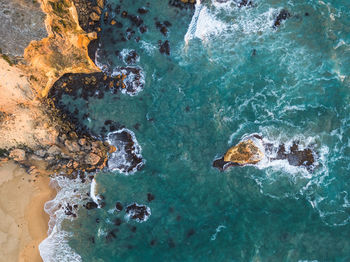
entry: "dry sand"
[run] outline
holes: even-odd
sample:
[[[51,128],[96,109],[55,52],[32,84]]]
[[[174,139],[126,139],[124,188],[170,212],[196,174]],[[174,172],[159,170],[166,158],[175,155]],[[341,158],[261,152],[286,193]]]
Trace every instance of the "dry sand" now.
[[[38,249],[38,245],[43,239],[47,237],[48,223],[49,217],[44,211],[43,207],[45,202],[54,198],[56,191],[48,185],[50,180],[47,175],[40,175],[37,177],[30,175],[22,168],[12,162],[1,163],[0,170],[0,258],[0,262],[33,262],[42,261]]]
[[[10,65],[0,57],[0,137],[2,138],[0,141],[0,148],[8,148],[15,147],[20,144],[33,148],[40,144],[47,145],[53,144],[57,136],[57,132],[48,125],[49,117],[41,109],[40,101],[35,98],[36,96],[31,89],[27,77],[20,69]]]

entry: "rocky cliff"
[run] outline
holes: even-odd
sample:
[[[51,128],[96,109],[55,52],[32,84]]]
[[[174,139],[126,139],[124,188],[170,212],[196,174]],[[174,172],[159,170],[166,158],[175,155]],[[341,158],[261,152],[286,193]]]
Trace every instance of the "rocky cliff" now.
[[[32,15],[39,21],[46,13],[45,24],[39,23],[32,28],[38,33],[27,36],[26,41],[33,39],[21,54],[21,48],[12,50],[6,47],[0,61],[0,90],[3,95],[0,99],[0,155],[2,161],[12,159],[28,169],[30,173],[52,171],[70,174],[77,170],[90,171],[102,168],[106,165],[108,152],[112,152],[116,149],[107,143],[78,132],[74,123],[65,118],[52,100],[47,97],[51,88],[57,80],[67,73],[92,73],[101,71],[88,56],[88,46],[91,40],[96,39],[98,34],[100,17],[104,4],[103,0],[94,1],[80,0],[43,0],[38,3],[30,1],[35,11]],[[12,7],[11,14],[17,14],[18,6],[31,5],[27,0],[19,1],[3,0],[0,4]],[[38,37],[46,35],[39,31],[46,28],[47,36],[39,41]],[[2,34],[5,29],[0,27]],[[38,9],[40,5],[42,12]],[[36,12],[39,17],[35,16]]]

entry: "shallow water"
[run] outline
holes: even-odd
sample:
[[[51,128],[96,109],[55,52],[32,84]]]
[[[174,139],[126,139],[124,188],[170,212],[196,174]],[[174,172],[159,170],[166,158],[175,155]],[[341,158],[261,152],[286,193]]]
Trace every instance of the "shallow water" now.
[[[114,51],[135,50],[140,57],[133,66],[142,67],[145,78],[145,88],[134,97],[126,94],[106,95],[101,99],[92,96],[87,103],[81,99],[74,101],[66,96],[64,101],[72,112],[76,106],[81,114],[89,113],[89,119],[80,118],[95,134],[100,134],[106,120],[112,120],[134,132],[145,160],[144,168],[135,173],[101,172],[96,175],[96,192],[104,196],[106,205],[102,208],[88,210],[80,208],[77,219],[63,221],[61,230],[74,233],[67,236],[69,245],[83,261],[350,261],[350,206],[348,198],[350,187],[348,176],[350,150],[349,137],[350,59],[350,1],[255,0],[253,7],[238,8],[233,1],[223,4],[208,1],[196,6],[197,10],[182,10],[169,6],[167,1],[153,0],[150,4],[148,13],[141,16],[148,28],[147,33],[141,34],[137,31],[130,41],[120,41],[119,33],[129,27],[127,20],[111,12],[124,25],[123,29],[111,29],[105,24],[97,62],[103,69],[112,71],[125,64],[125,59],[118,57]],[[234,167],[222,173],[212,167],[212,161],[245,136],[254,133],[258,133],[275,144],[297,141],[303,146],[311,147],[318,155],[318,166],[312,173],[303,168],[290,166],[286,161],[261,163],[257,166]],[[134,203],[148,205],[152,214],[146,222],[140,223],[125,218],[125,206]],[[137,8],[147,5],[142,1],[136,0],[121,3],[117,0],[108,0],[113,9],[119,4],[130,14],[136,14]],[[272,28],[275,18],[283,7],[293,15],[277,29]],[[166,38],[155,25],[155,18],[161,22],[168,20],[171,24]],[[157,40],[170,41],[170,56],[159,53]],[[118,213],[114,207],[118,200],[123,204],[124,210]],[[156,198],[150,202],[146,199],[149,192]],[[117,218],[121,219],[122,225],[114,225]],[[133,40],[138,36],[142,37],[138,43]]]

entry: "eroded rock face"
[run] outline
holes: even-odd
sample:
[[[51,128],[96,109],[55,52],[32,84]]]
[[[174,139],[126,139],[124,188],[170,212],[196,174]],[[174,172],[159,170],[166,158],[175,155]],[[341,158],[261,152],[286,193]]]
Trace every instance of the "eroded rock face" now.
[[[233,147],[228,150],[224,157],[224,161],[227,162],[232,162],[236,163],[240,165],[252,164],[256,164],[257,163],[263,159],[264,155],[259,148],[255,145],[253,141],[249,139],[250,140],[240,142],[239,144]]]

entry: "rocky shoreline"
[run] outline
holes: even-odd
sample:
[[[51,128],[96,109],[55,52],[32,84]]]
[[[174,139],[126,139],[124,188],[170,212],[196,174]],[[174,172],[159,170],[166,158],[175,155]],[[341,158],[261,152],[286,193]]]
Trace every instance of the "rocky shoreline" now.
[[[99,30],[99,23],[104,5],[104,0],[95,1],[63,0],[49,1],[43,0],[40,7],[47,16],[45,22],[48,32],[48,37],[38,41],[32,41],[24,51],[23,59],[18,58],[19,63],[12,65],[19,69],[28,79],[30,88],[36,102],[35,108],[45,121],[44,123],[38,119],[34,120],[36,126],[46,126],[47,132],[53,134],[53,138],[49,141],[36,141],[36,144],[24,142],[20,144],[8,143],[13,145],[1,149],[0,155],[1,161],[13,160],[28,170],[30,174],[55,172],[70,174],[77,170],[90,171],[101,169],[106,165],[108,153],[114,152],[115,148],[109,144],[93,137],[86,132],[84,133],[79,130],[79,124],[66,116],[64,111],[59,109],[58,100],[61,93],[68,90],[67,83],[60,85],[65,79],[74,78],[73,84],[77,81],[86,82],[87,78],[94,79],[95,87],[94,92],[108,82],[114,81],[123,88],[127,88],[121,83],[122,75],[113,79],[101,73],[88,56],[88,45],[91,39],[97,39]],[[5,129],[7,112],[1,110],[4,117],[2,122]],[[60,88],[65,91],[56,91]]]

